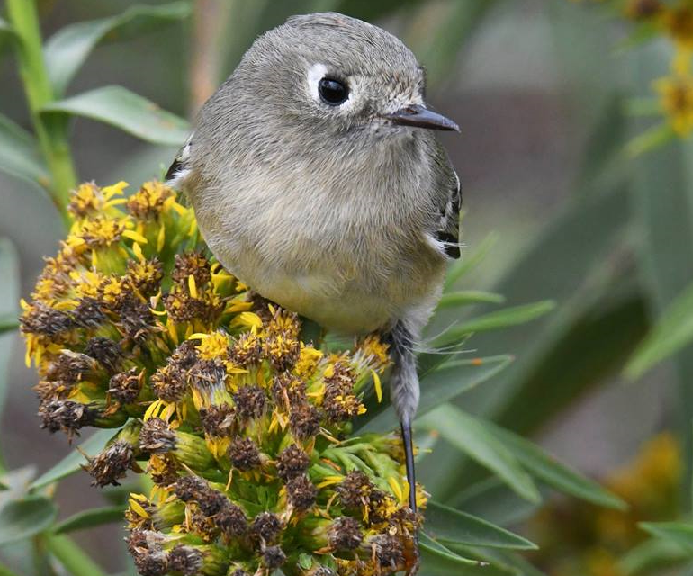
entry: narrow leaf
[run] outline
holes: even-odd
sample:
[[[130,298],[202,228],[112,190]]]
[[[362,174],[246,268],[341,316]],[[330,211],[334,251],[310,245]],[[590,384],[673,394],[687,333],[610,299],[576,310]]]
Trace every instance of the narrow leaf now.
[[[637,378],[661,360],[679,351],[685,346],[693,341],[693,283],[676,298],[662,314],[661,318],[653,331],[648,335],[637,349],[626,367],[626,374],[631,378]]]
[[[472,417],[460,410],[450,405],[444,405],[418,420],[421,425],[437,431],[445,440],[497,475],[501,479],[512,489],[524,498],[532,502],[539,502],[541,498],[539,493],[531,478],[521,466],[516,456],[483,426]]]
[[[438,310],[453,307],[458,307],[480,303],[502,303],[505,299],[502,295],[490,292],[478,291],[460,291],[444,293],[438,304]]]
[[[61,101],[48,104],[40,112],[45,115],[60,114],[80,116],[109,124],[145,141],[166,145],[182,145],[189,133],[189,126],[186,121],[171,113],[162,110],[154,103],[119,86],[105,86]]]
[[[599,506],[624,510],[627,506],[624,501],[607,491],[599,484],[587,478],[557,461],[531,442],[490,422],[479,419],[474,419],[480,426],[485,428],[499,440],[504,446],[508,448],[529,473],[535,476],[550,486],[562,492],[593,503]]]
[[[76,23],[65,26],[48,40],[44,49],[44,56],[50,80],[56,94],[62,95],[70,82],[89,55],[98,44],[108,41],[121,40],[140,35],[169,23],[180,21],[191,14],[192,8],[189,2],[177,2],[158,6],[134,5],[116,16],[94,21]]]
[[[455,343],[474,333],[505,328],[522,324],[541,317],[553,309],[556,305],[550,301],[539,302],[512,307],[486,314],[452,327],[436,340],[436,345],[446,345]]]
[[[421,391],[418,414],[422,416],[443,403],[488,380],[508,365],[513,359],[509,356],[496,356],[485,358],[477,358],[448,362],[422,377],[420,385]],[[398,424],[398,418],[389,402],[369,404],[367,413],[355,422],[355,430],[361,430],[371,432],[382,432],[394,429]]]
[[[48,178],[48,171],[39,153],[37,143],[33,136],[24,130],[5,116],[0,113],[0,170],[14,176],[45,185]]]
[[[62,479],[80,470],[82,465],[87,463],[82,453],[92,456],[100,452],[111,438],[117,433],[117,430],[107,429],[103,429],[98,431],[76,449],[71,452],[64,458],[49,470],[43,474],[30,485],[29,489],[34,491],[54,482]]]
[[[63,534],[87,528],[90,528],[123,520],[124,510],[123,506],[111,506],[86,510],[78,513],[56,524],[53,530],[54,534]]]
[[[503,569],[494,565],[490,565],[486,562],[479,561],[474,564],[462,564],[458,561],[454,559],[450,559],[446,556],[433,551],[427,546],[423,545],[420,551],[421,565],[420,576],[520,576],[514,571]]]
[[[676,544],[687,550],[691,554],[693,554],[693,524],[678,522],[667,522],[655,523],[643,522],[638,524],[641,529],[654,536]]]
[[[16,314],[0,314],[0,334],[9,331],[16,329],[20,325]]]
[[[448,506],[485,519],[485,520],[500,526],[517,526],[529,520],[537,511],[539,505],[529,502],[521,497],[496,476],[490,476],[467,487],[462,487],[453,496],[444,502]],[[425,462],[421,468],[425,467]]]
[[[650,538],[631,549],[619,558],[618,567],[625,575],[646,574],[653,573],[662,567],[678,564],[691,558],[691,552],[679,544],[667,539],[655,538]]]
[[[481,263],[496,243],[499,237],[497,233],[491,233],[479,243],[478,247],[473,251],[457,261],[448,271],[445,282],[445,289],[448,290],[452,288],[458,280],[470,272]]]
[[[419,533],[419,546],[432,554],[441,556],[453,562],[463,564],[472,564],[477,565],[479,561],[472,560],[459,555],[445,547],[445,546],[432,538],[424,531]]]
[[[503,528],[489,523],[483,520],[429,500],[425,514],[425,530],[428,535],[444,543],[450,542],[483,547],[516,549],[523,550],[537,549],[535,545],[526,539]]]
[[[30,537],[40,533],[49,527],[53,522],[58,512],[52,501],[44,497],[30,497],[10,502],[0,510],[0,546]]]
[[[3,413],[4,401],[6,396],[9,367],[13,353],[11,343],[13,336],[9,331],[14,329],[17,325],[17,313],[16,308],[20,293],[19,280],[18,258],[13,245],[9,239],[0,239],[0,277],[2,281],[0,285],[0,417]]]

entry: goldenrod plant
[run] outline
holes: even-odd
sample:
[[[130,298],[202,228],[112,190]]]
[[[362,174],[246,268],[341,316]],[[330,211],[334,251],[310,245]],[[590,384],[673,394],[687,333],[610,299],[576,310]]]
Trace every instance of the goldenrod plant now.
[[[446,288],[418,359],[422,393],[417,430],[420,515],[410,513],[396,417],[388,402],[389,351],[377,334],[346,342],[254,293],[215,261],[198,232],[195,217],[184,196],[161,183],[164,165],[150,165],[143,180],[80,183],[91,175],[75,158],[70,125],[75,117],[101,122],[152,144],[179,147],[189,131],[188,122],[121,86],[100,86],[76,93],[73,83],[86,59],[102,45],[140,37],[168,25],[210,77],[192,79],[194,108],[205,85],[221,83],[253,37],[296,12],[335,9],[369,20],[389,18],[428,67],[431,91],[443,85],[472,34],[511,4],[499,1],[303,1],[281,3],[204,0],[131,5],[119,15],[103,2],[97,20],[69,24],[43,41],[39,17],[46,4],[32,0],[6,0],[0,23],[0,56],[14,56],[29,115],[24,125],[0,114],[0,170],[49,198],[65,233],[19,308],[10,244],[0,242],[0,267],[8,295],[0,320],[2,333],[21,332],[35,379],[37,425],[64,437],[69,454],[38,474],[10,468],[0,459],[0,568],[0,576],[45,575],[103,576],[102,559],[76,543],[73,534],[111,523],[126,542],[128,571],[146,576],[370,576],[403,573],[414,565],[417,533],[422,576],[535,576],[568,567],[589,575],[658,574],[665,568],[690,569],[693,563],[690,546],[691,392],[693,368],[685,354],[674,355],[680,428],[650,444],[637,464],[599,483],[560,463],[527,438],[586,393],[620,372],[644,337],[645,346],[627,370],[634,378],[690,339],[690,299],[682,290],[693,278],[690,260],[688,154],[690,127],[690,3],[649,1],[557,2],[545,7],[561,62],[559,72],[583,87],[581,113],[590,128],[574,198],[556,213],[547,215],[535,238],[496,275],[492,290],[480,290],[472,273],[494,257],[491,239],[465,248],[463,260],[449,269]],[[109,504],[67,515],[58,490],[63,479],[82,473]],[[565,508],[591,530],[590,551],[551,528]],[[606,32],[615,24],[627,32],[623,44]],[[212,5],[215,22],[205,21],[203,11]],[[607,70],[595,83],[591,70]]]

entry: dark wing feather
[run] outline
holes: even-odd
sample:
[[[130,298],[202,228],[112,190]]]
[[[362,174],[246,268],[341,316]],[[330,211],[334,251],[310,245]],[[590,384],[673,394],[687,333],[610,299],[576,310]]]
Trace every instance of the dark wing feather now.
[[[178,152],[173,162],[168,169],[165,175],[165,179],[166,183],[172,186],[176,186],[186,176],[189,171],[189,167],[188,164],[191,153],[193,141],[192,134]]]
[[[438,193],[437,199],[440,210],[440,219],[434,235],[436,240],[443,244],[446,256],[455,259],[460,258],[459,235],[459,222],[462,197],[460,182],[445,151],[441,144],[437,143],[435,160],[436,164]]]

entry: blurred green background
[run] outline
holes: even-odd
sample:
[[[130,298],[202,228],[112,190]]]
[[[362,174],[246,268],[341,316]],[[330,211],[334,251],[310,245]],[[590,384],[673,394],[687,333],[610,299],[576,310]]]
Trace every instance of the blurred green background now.
[[[674,460],[682,467],[675,511],[634,520],[671,520],[688,515],[691,430],[693,419],[693,349],[686,345],[693,320],[693,306],[669,307],[693,281],[693,148],[686,138],[661,138],[640,155],[626,154],[627,146],[662,117],[649,84],[668,73],[674,47],[655,24],[629,23],[623,17],[624,2],[458,0],[380,1],[346,0],[222,1],[202,0],[193,4],[180,3],[180,15],[120,41],[116,36],[98,47],[66,91],[70,96],[106,85],[121,85],[187,119],[230,72],[255,37],[292,14],[335,9],[379,24],[405,40],[429,71],[431,104],[459,123],[461,135],[442,135],[463,184],[465,257],[471,268],[457,287],[501,293],[508,307],[552,299],[556,309],[539,319],[498,332],[479,330],[467,347],[480,355],[513,354],[513,364],[457,401],[459,407],[535,439],[553,453],[591,477],[603,478],[630,461],[644,441],[663,430],[672,430]],[[0,171],[0,237],[8,239],[2,244],[0,306],[11,313],[20,294],[26,299],[43,265],[42,256],[53,254],[64,230],[54,205],[39,187]],[[442,430],[433,454],[423,456],[422,481],[438,499],[502,525],[529,531],[522,523],[535,511],[462,455]],[[69,130],[79,181],[139,183],[162,174],[177,149],[145,142],[103,123],[76,116]],[[43,471],[71,449],[63,438],[39,430],[33,391],[35,372],[24,367],[22,338],[14,332],[3,336],[0,354],[9,366],[0,440],[8,470],[31,464]],[[39,1],[42,33],[45,39],[67,24],[113,16],[135,4],[125,0]],[[1,36],[0,111],[23,128],[31,125],[9,38]],[[78,534],[79,543],[108,571],[122,571],[128,565],[118,529],[109,526]],[[65,516],[103,501],[84,474],[61,482],[57,499]],[[662,337],[655,327],[664,314],[664,333],[678,338],[650,351],[623,376],[624,366],[646,334]],[[433,335],[449,326],[451,318],[441,308],[430,329]],[[536,560],[548,573],[571,574],[548,557]],[[596,561],[594,575],[617,576],[628,572],[609,571]],[[477,316],[494,309],[489,303],[469,308]],[[673,354],[650,370],[644,370],[669,352]]]

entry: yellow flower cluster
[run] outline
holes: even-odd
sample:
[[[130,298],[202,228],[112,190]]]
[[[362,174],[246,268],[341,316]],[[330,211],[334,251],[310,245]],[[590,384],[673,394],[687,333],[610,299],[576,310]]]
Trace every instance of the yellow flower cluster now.
[[[304,342],[299,317],[254,294],[216,262],[200,238],[192,211],[179,201],[174,190],[152,181],[125,198],[125,183],[103,188],[87,183],[75,190],[69,208],[75,222],[56,256],[49,259],[29,302],[23,302],[22,328],[26,341],[27,361],[36,364],[41,378],[37,387],[42,425],[52,432],[62,430],[71,437],[85,426],[121,428],[102,453],[90,458],[87,467],[95,485],[117,484],[129,471],[148,474],[154,487],[150,494],[131,494],[127,517],[130,533],[127,544],[142,576],[173,574],[215,576],[269,574],[279,567],[286,576],[385,575],[409,568],[415,561],[415,532],[420,520],[407,506],[407,489],[399,437],[394,434],[351,436],[351,420],[365,411],[363,397],[372,385],[380,398],[380,376],[390,362],[386,347],[376,336],[360,340],[352,351],[333,353],[320,342]],[[425,494],[420,490],[420,505],[425,506]]]
[[[604,509],[573,501],[559,502],[544,509],[532,524],[540,550],[536,555],[536,561],[543,567],[550,567],[549,572],[569,576],[626,576],[618,560],[625,554],[648,537],[638,526],[639,522],[675,520],[679,509],[679,487],[683,471],[681,450],[674,436],[668,433],[663,433],[646,442],[631,463],[609,475],[603,483],[607,489],[618,496],[628,504],[628,510]]]
[[[679,0],[675,3],[668,3],[658,0],[630,0],[626,5],[625,11],[627,18],[654,27],[672,42],[675,50],[671,65],[671,74],[655,81],[653,85],[660,98],[660,105],[674,131],[681,136],[687,136],[693,129],[693,79],[691,67],[691,55],[693,51],[693,3],[688,0]]]

